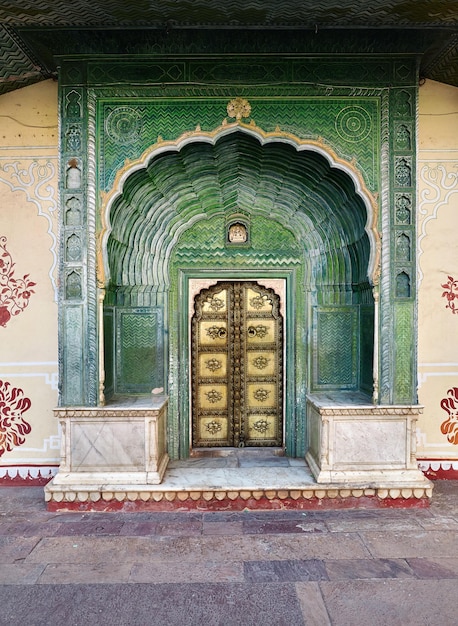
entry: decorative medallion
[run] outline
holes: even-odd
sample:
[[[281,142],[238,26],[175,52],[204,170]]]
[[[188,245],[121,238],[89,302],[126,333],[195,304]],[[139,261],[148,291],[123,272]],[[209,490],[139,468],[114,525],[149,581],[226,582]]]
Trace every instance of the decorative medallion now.
[[[241,97],[237,97],[229,102],[227,106],[227,113],[230,118],[235,118],[239,121],[243,118],[249,117],[251,112],[251,106],[247,100]]]
[[[25,441],[25,436],[31,432],[31,425],[23,419],[23,414],[31,407],[31,400],[25,397],[22,389],[12,387],[10,383],[5,381],[0,380],[0,457],[7,451],[11,451],[17,446],[22,445]]]
[[[142,122],[141,115],[134,109],[125,105],[124,107],[118,107],[108,114],[105,123],[105,129],[110,138],[119,143],[124,144],[133,143],[139,138],[142,126]]]
[[[266,401],[270,393],[271,393],[270,390],[263,388],[258,388],[253,394],[253,396],[257,401],[264,402]]]
[[[209,402],[213,404],[223,399],[223,395],[215,389],[213,389],[208,392],[205,392],[205,396],[206,395]]]
[[[267,335],[268,331],[268,327],[260,324],[255,327],[253,326],[248,327],[247,332],[248,336],[252,338],[256,337],[261,338],[263,338]]]
[[[212,326],[208,328],[206,332],[208,336],[212,339],[219,339],[217,338],[223,339],[227,336],[227,331],[225,327]]]
[[[367,138],[371,131],[371,118],[369,114],[364,108],[357,106],[345,107],[340,111],[336,118],[335,124],[336,130],[340,137],[346,141],[351,142],[358,142]]]
[[[216,296],[213,296],[207,300],[210,309],[215,312],[220,310],[225,307],[224,306],[224,301]]]
[[[217,420],[213,420],[205,424],[205,429],[209,434],[214,435],[215,435],[222,430],[222,426],[221,423],[216,421]]]
[[[258,432],[262,434],[265,434],[268,430],[270,423],[265,419],[260,419],[253,423],[252,428]]]
[[[260,370],[261,370],[265,369],[268,365],[270,360],[264,356],[260,355],[252,360],[252,363],[254,367]]]
[[[212,372],[216,371],[222,367],[222,361],[219,360],[215,358],[213,358],[206,361],[205,362],[206,367]]]
[[[5,327],[9,320],[23,311],[28,306],[31,295],[36,292],[31,288],[37,284],[29,280],[29,274],[24,275],[23,279],[18,279],[14,278],[14,263],[10,254],[6,249],[7,237],[0,237],[0,326]]]
[[[447,290],[442,293],[442,297],[445,297],[447,301],[446,308],[449,308],[454,314],[458,312],[458,305],[454,300],[458,300],[458,280],[456,280],[452,277],[448,275],[448,282],[440,286]]]
[[[263,308],[263,307],[266,303],[271,302],[270,298],[266,295],[260,296],[262,295],[260,295],[250,299],[250,305],[255,309],[259,310]]]
[[[441,424],[441,432],[445,435],[447,435],[447,440],[454,445],[458,445],[458,387],[454,387],[446,392],[448,397],[442,399],[440,405],[443,410],[445,410],[448,415],[447,419]]]

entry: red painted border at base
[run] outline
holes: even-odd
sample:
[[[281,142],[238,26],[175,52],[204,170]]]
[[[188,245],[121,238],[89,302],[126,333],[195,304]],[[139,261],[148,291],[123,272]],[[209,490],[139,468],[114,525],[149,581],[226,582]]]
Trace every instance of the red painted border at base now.
[[[420,469],[427,478],[431,480],[458,480],[458,466],[456,469],[452,466],[458,464],[458,459],[449,460],[445,459],[418,459]],[[426,465],[430,467],[427,468],[423,467]]]
[[[107,501],[101,499],[95,502],[91,501],[79,502],[61,502],[51,501],[46,504],[49,512],[84,512],[88,511],[101,512],[140,512],[144,511],[159,512],[184,512],[195,511],[208,512],[215,511],[310,510],[372,509],[403,508],[427,508],[430,503],[429,498],[388,498],[382,499],[375,496],[363,496],[361,497],[310,499],[302,498],[298,499],[288,498],[283,499],[275,498],[271,500],[266,497],[245,499],[241,498],[219,500],[215,499],[208,501],[202,499],[183,502],[178,500],[173,501],[163,500],[159,502],[138,500],[133,501],[125,500],[120,502],[114,499]]]
[[[44,486],[52,480],[53,476],[52,472],[49,469],[50,466],[46,466],[46,472],[43,476],[39,468],[36,476],[30,475],[30,466],[25,466],[28,468],[27,475],[24,476],[19,473],[19,466],[14,466],[11,470],[16,471],[16,476],[10,476],[7,472],[4,476],[0,477],[0,487],[21,487],[28,486],[32,487],[39,486]],[[3,466],[0,469],[10,469]]]

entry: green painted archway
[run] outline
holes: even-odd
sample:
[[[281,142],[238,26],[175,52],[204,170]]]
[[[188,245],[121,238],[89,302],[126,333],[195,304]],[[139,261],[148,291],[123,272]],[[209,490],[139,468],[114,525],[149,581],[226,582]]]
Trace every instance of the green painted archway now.
[[[375,206],[353,166],[335,158],[326,148],[280,136],[267,138],[262,133],[239,124],[209,136],[196,135],[174,145],[157,147],[120,175],[116,189],[105,205],[105,228],[101,239],[106,293],[104,310],[105,342],[105,395],[148,393],[152,387],[165,388],[170,397],[168,426],[169,448],[172,457],[185,457],[189,452],[189,380],[188,293],[190,280],[228,278],[279,279],[285,282],[287,328],[286,333],[286,368],[285,444],[288,454],[302,456],[306,448],[305,396],[310,391],[336,389],[372,392],[374,309],[371,284],[377,272],[378,245]],[[226,228],[235,221],[243,222],[250,236],[243,245],[229,245]]]

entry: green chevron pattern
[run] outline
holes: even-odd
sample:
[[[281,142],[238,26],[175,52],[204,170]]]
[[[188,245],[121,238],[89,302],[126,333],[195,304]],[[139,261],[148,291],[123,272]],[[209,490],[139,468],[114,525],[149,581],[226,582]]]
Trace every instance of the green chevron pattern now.
[[[252,119],[266,132],[272,132],[278,127],[301,138],[315,139],[322,137],[347,160],[355,160],[365,174],[368,187],[376,191],[380,140],[378,130],[380,124],[379,104],[376,98],[355,99],[335,98],[281,98],[259,99],[250,97]],[[103,108],[101,124],[107,132],[101,134],[101,144],[98,162],[101,188],[107,190],[111,188],[116,173],[126,159],[135,160],[161,136],[165,140],[174,140],[183,133],[194,129],[199,125],[203,131],[210,131],[219,126],[227,115],[226,108],[229,97],[222,99],[174,100],[124,105],[119,101],[110,102]],[[116,117],[123,122],[123,137],[117,132],[114,121]]]
[[[13,37],[11,33],[0,25],[0,95],[32,84],[44,78],[43,74],[36,66],[28,55],[24,51],[19,44],[19,41]]]
[[[405,24],[452,25],[456,22],[457,2],[446,0],[434,0],[434,11],[431,11],[431,2],[419,2],[415,0],[374,0],[369,4],[364,0],[342,0],[338,2],[326,0],[284,0],[277,2],[270,0],[229,0],[223,3],[218,0],[188,0],[184,2],[161,0],[151,3],[126,3],[121,0],[104,0],[96,3],[85,1],[76,3],[63,0],[33,0],[35,1],[4,5],[0,12],[0,22],[15,25],[34,25],[85,26],[127,24],[139,26],[150,23],[163,24],[190,24],[203,25],[207,24],[256,25],[270,25],[329,24],[342,26],[355,25],[401,25]]]

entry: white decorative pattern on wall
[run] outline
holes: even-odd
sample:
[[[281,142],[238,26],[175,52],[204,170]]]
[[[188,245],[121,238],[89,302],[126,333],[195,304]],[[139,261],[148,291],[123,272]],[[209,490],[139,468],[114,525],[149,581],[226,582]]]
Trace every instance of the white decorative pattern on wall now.
[[[422,243],[423,239],[427,236],[427,229],[429,221],[437,219],[439,209],[448,204],[451,195],[458,192],[458,165],[457,160],[435,162],[431,160],[422,163],[420,158],[418,171],[420,178],[420,197],[418,217],[418,287],[421,283],[423,278],[423,273],[421,265],[421,255],[423,254]]]
[[[13,158],[10,155],[9,159],[4,158],[0,159],[0,183],[4,183],[14,192],[21,191],[26,194],[27,201],[33,203],[36,207],[38,215],[45,218],[48,223],[47,232],[51,239],[51,245],[49,249],[52,255],[53,261],[49,271],[49,275],[54,292],[54,298],[57,303],[58,297],[57,279],[58,245],[57,240],[58,222],[57,173],[57,157],[40,158],[31,160],[23,157]]]

